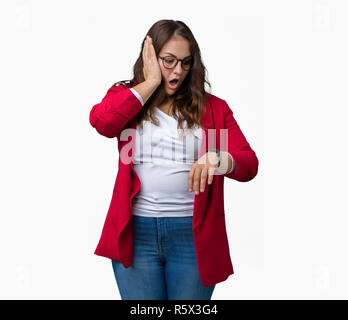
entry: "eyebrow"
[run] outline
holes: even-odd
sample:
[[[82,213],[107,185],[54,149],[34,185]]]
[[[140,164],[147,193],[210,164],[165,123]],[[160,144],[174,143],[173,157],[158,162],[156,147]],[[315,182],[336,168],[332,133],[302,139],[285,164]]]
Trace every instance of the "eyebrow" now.
[[[177,57],[175,55],[169,52],[163,52],[169,54],[175,57],[176,59]],[[193,56],[191,55],[185,57],[182,59],[185,59]]]

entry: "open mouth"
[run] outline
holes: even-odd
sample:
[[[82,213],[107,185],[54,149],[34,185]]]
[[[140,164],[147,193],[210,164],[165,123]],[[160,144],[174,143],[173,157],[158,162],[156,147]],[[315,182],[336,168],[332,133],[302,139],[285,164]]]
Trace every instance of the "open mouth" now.
[[[179,81],[177,80],[173,80],[169,81],[169,87],[172,89],[176,89],[178,85]]]

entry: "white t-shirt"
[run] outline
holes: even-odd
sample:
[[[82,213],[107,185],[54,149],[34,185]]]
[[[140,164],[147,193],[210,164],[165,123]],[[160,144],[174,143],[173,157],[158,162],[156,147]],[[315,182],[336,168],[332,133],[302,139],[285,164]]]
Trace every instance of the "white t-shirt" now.
[[[159,127],[148,121],[143,120],[143,129],[137,124],[136,128],[137,132],[133,161],[134,168],[141,182],[141,187],[139,191],[132,200],[132,204],[133,214],[142,216],[153,217],[193,216],[194,192],[188,192],[188,174],[193,164],[198,160],[202,139],[202,127],[196,127],[185,132],[177,128],[178,123],[176,119],[155,107],[155,116],[159,122]],[[183,125],[186,129],[186,120]]]

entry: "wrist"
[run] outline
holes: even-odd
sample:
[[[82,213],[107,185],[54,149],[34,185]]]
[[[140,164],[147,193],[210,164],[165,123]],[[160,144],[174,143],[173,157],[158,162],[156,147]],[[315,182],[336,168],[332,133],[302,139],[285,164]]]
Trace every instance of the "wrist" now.
[[[230,160],[229,155],[229,153],[225,151],[221,151],[221,160],[220,165],[218,171],[218,172],[223,175],[227,173],[229,169]]]
[[[229,152],[226,152],[226,154],[228,166],[226,173],[227,174],[229,174],[233,172],[235,168],[236,165],[233,157]]]
[[[205,152],[215,152],[217,155],[218,160],[217,167],[220,167],[222,155],[221,156],[221,152],[220,150],[215,148],[210,148],[212,149],[209,149]]]
[[[230,153],[225,151],[221,151],[221,150],[214,148],[210,148],[212,149],[207,150],[207,152],[215,152],[217,155],[218,159],[217,168],[219,173],[223,175],[226,174],[231,173],[234,169],[235,165],[234,160]]]
[[[153,88],[156,88],[160,85],[161,81],[160,82],[156,80],[148,79],[149,80],[145,80],[145,84],[146,83]]]

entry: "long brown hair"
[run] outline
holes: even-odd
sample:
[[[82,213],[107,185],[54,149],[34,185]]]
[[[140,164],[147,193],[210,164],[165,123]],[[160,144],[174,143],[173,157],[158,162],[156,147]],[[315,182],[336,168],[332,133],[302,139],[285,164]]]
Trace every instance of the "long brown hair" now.
[[[205,77],[206,69],[202,61],[199,47],[191,31],[185,23],[181,21],[163,19],[154,23],[147,33],[152,38],[155,51],[157,57],[165,43],[173,37],[181,37],[185,39],[189,42],[191,54],[193,58],[193,65],[180,87],[173,95],[173,116],[178,122],[178,127],[184,129],[182,124],[186,119],[187,125],[187,129],[191,129],[195,126],[201,126],[201,119],[205,111],[206,106],[205,104],[207,93],[205,90],[205,82],[211,88],[209,81]],[[162,77],[162,82],[151,96],[146,102],[141,110],[137,115],[137,123],[142,127],[142,120],[148,120],[156,125],[160,125],[154,115],[154,107],[167,102],[168,98],[164,88],[164,82]],[[144,37],[139,56],[133,68],[133,77],[129,82],[137,84],[144,81],[142,52],[145,41]]]

